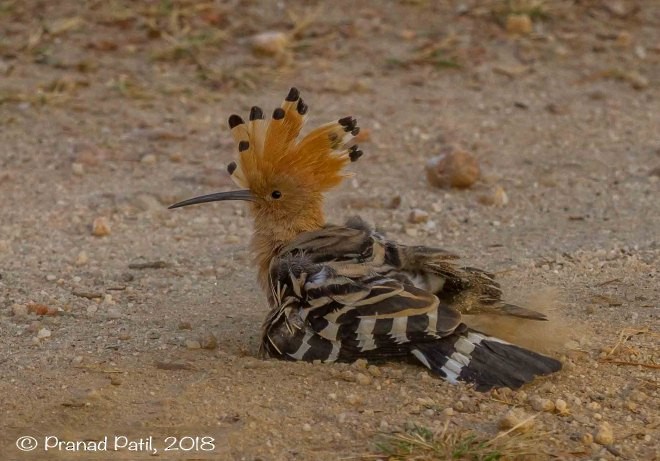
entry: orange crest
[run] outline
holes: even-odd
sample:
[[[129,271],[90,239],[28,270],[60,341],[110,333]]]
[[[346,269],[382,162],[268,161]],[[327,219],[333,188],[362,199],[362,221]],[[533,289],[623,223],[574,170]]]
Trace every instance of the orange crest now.
[[[272,119],[266,120],[261,109],[255,106],[251,109],[248,124],[238,115],[229,116],[229,125],[239,153],[238,162],[231,162],[228,166],[228,171],[235,182],[242,187],[253,189],[258,185],[280,176],[287,176],[311,189],[322,192],[338,185],[347,174],[342,169],[350,162],[358,159],[363,154],[355,145],[348,147],[347,142],[360,132],[353,117],[346,117],[316,128],[300,140],[298,138],[309,108],[300,97],[299,91],[292,87],[282,106],[273,112]]]

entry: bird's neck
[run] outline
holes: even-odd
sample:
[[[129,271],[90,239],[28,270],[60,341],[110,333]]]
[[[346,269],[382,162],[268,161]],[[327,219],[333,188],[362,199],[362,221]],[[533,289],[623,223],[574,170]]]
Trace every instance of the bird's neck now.
[[[302,233],[317,230],[324,226],[325,220],[321,208],[311,213],[304,213],[304,215],[284,217],[276,222],[271,218],[255,216],[254,232],[251,244],[255,257],[255,262],[258,268],[258,278],[263,289],[269,293],[269,270],[271,262],[279,253],[281,249]]]

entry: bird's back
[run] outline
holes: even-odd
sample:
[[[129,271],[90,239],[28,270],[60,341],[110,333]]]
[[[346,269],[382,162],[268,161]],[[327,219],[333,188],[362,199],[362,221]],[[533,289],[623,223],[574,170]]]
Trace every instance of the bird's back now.
[[[493,294],[500,295],[499,288],[488,274],[456,265],[456,257],[444,251],[425,247],[406,247],[390,241],[355,218],[343,226],[328,225],[319,230],[303,233],[279,251],[270,266],[270,301],[273,307],[263,327],[262,354],[283,359],[327,362],[414,357],[432,371],[452,382],[459,380],[474,382],[479,390],[503,386],[518,387],[538,375],[548,374],[560,368],[560,364],[555,360],[470,330],[462,321],[461,313],[448,302],[471,293],[475,304],[496,303]],[[487,283],[471,277],[483,277]]]
[[[374,230],[359,217],[352,217],[344,226],[327,225],[318,230],[301,234],[279,252],[279,259],[303,255],[311,263],[328,265],[342,275],[356,279],[378,275],[395,279],[431,293],[464,314],[490,313],[510,315],[538,320],[546,320],[543,314],[502,301],[502,292],[492,273],[460,264],[459,256],[445,250],[424,246],[407,246],[388,240],[380,233]]]

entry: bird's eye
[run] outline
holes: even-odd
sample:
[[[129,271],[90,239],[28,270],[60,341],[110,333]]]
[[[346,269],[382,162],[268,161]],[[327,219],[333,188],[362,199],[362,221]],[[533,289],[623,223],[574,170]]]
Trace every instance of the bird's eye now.
[[[276,190],[271,193],[271,197],[274,199],[280,199],[282,195],[280,191]]]

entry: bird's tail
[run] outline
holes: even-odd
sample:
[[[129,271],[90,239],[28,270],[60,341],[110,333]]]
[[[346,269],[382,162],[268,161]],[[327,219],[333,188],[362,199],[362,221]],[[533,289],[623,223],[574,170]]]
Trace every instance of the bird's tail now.
[[[546,315],[537,311],[505,302],[496,302],[480,310],[479,307],[475,308],[473,312],[466,312],[470,314],[479,312],[484,313],[488,313],[498,315],[507,315],[526,319],[543,321],[547,321],[548,319]]]
[[[537,376],[548,375],[561,369],[561,363],[557,360],[486,335],[481,334],[462,325],[451,335],[433,342],[417,344],[411,351],[416,358],[433,372],[454,383],[458,380],[473,383],[478,391],[487,391],[493,388],[506,387],[516,389],[531,381]]]

